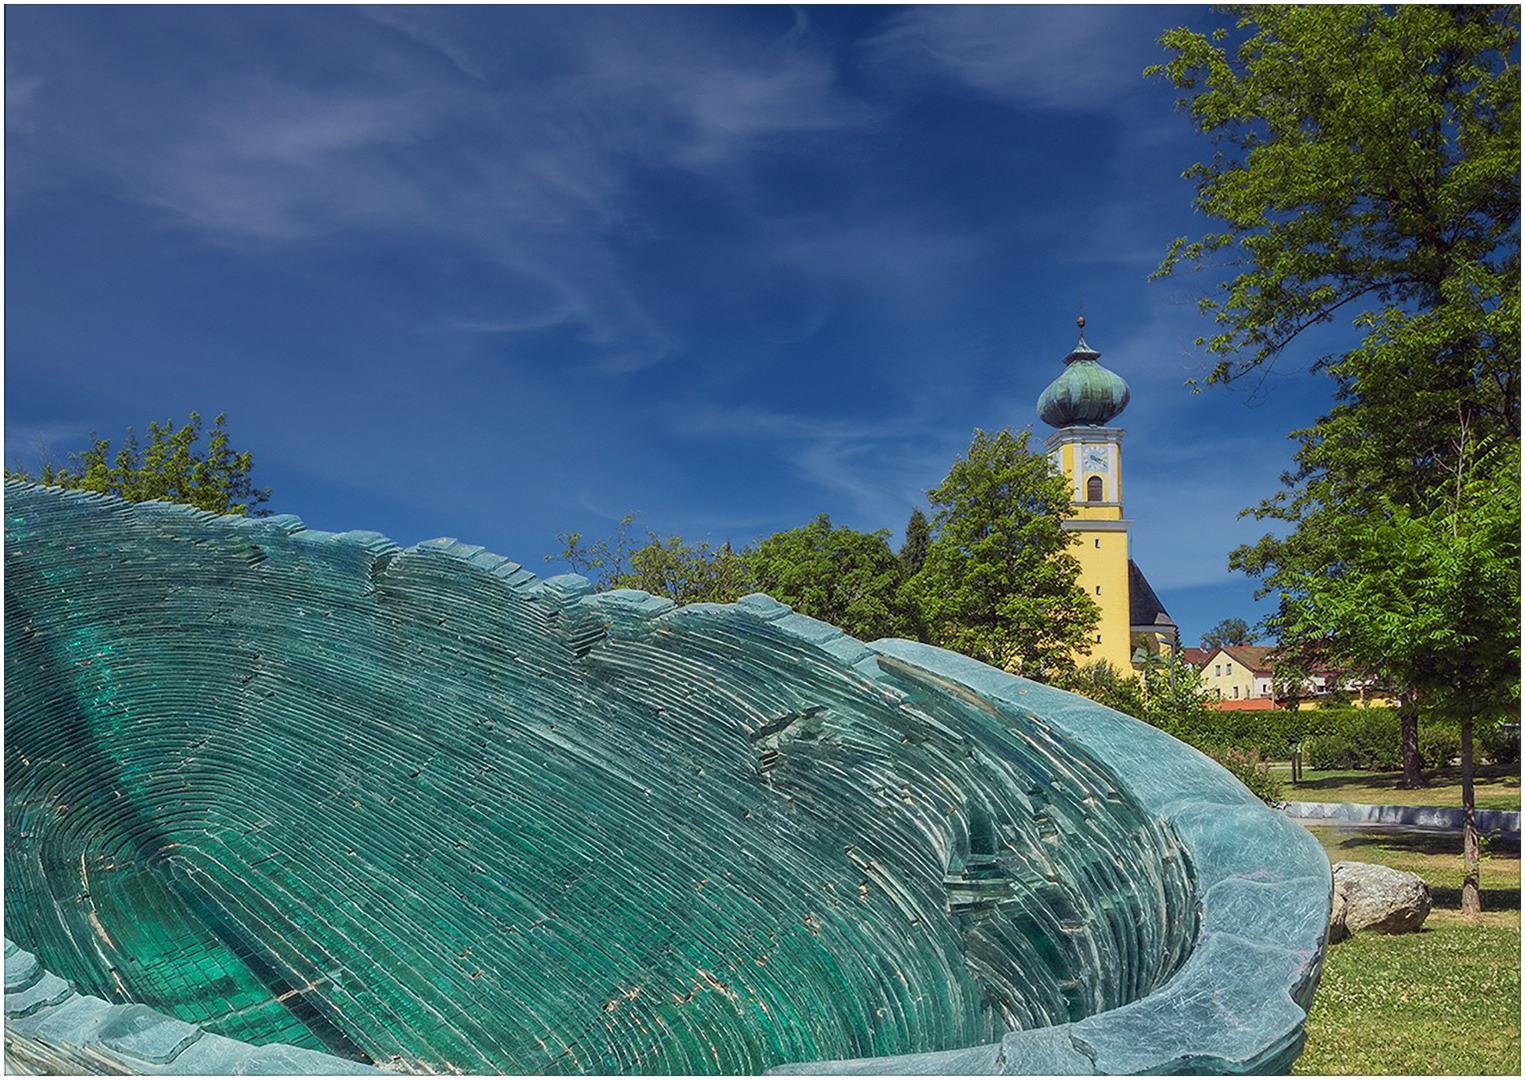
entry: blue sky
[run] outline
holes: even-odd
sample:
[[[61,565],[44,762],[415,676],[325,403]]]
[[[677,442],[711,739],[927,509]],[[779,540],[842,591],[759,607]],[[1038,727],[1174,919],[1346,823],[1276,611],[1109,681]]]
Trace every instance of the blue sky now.
[[[1211,151],[1174,107],[1174,90],[1142,76],[1168,26],[1214,27],[1221,17],[1202,7],[457,7],[7,7],[6,462],[35,463],[40,443],[61,459],[95,431],[116,440],[129,424],[227,411],[235,444],[252,451],[276,511],[299,514],[312,529],[377,529],[403,544],[454,535],[547,573],[563,530],[603,537],[626,511],[660,533],[741,544],[829,513],[836,523],[895,534],[979,428],[1047,431],[1034,404],[1072,346],[1082,295],[1089,343],[1131,384],[1122,482],[1135,556],[1190,643],[1223,616],[1260,617],[1252,580],[1227,572],[1226,552],[1264,530],[1236,512],[1271,493],[1290,461],[1287,434],[1328,407],[1329,384],[1306,371],[1319,349],[1302,342],[1257,386],[1192,394],[1182,385],[1210,365],[1193,340],[1209,328],[1194,306],[1206,279],[1146,280],[1174,237],[1205,231],[1182,171]]]

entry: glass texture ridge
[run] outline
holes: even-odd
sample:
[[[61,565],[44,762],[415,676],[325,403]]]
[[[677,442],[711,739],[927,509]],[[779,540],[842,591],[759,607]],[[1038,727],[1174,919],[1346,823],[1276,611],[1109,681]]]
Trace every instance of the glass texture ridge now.
[[[75,1071],[183,1071],[225,1058],[241,1071],[457,1070],[470,1073],[1041,1072],[1251,1071],[1290,1065],[1321,964],[1330,875],[1318,845],[1199,753],[1119,713],[928,646],[893,640],[864,643],[763,597],[684,607],[628,589],[599,594],[573,574],[543,580],[483,548],[446,539],[402,550],[376,533],[307,531],[296,518],[245,519],[6,483],[6,902],[8,990],[40,996],[23,952],[71,991],[8,1023],[22,1065],[63,1061]]]

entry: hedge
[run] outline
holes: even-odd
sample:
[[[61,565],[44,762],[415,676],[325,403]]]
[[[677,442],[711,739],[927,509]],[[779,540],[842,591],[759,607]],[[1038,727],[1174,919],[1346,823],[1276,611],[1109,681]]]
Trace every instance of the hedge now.
[[[1229,745],[1271,759],[1287,759],[1301,743],[1306,765],[1315,768],[1360,768],[1386,772],[1401,768],[1400,723],[1395,709],[1352,707],[1304,710],[1216,711],[1203,718],[1180,719],[1161,725],[1168,733],[1200,749]],[[1425,767],[1441,767],[1460,752],[1459,730],[1455,724],[1421,715],[1419,727]],[[1505,763],[1519,761],[1519,737],[1495,727],[1478,731],[1476,750],[1478,761]]]
[[[1168,727],[1169,733],[1194,746],[1230,745],[1257,752],[1267,758],[1288,759],[1296,745],[1318,736],[1342,736],[1358,726],[1369,738],[1383,737],[1377,733],[1390,732],[1394,747],[1398,747],[1399,727],[1396,711],[1388,708],[1350,708],[1299,710],[1215,711],[1200,719],[1178,721]]]

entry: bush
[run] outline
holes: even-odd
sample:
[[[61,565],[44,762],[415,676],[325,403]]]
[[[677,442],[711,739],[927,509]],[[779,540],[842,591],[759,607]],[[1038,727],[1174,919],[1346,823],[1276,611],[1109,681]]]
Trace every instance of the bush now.
[[[1172,735],[1198,748],[1214,745],[1226,745],[1254,751],[1270,759],[1288,759],[1296,745],[1319,736],[1347,736],[1359,760],[1392,763],[1358,766],[1372,768],[1397,768],[1401,763],[1398,717],[1392,709],[1351,707],[1304,710],[1278,710],[1213,712],[1205,719],[1194,718],[1188,723],[1172,725],[1166,728]]]
[[[1224,711],[1159,725],[1169,734],[1211,754],[1214,747],[1234,747],[1272,760],[1290,758],[1293,748],[1301,743],[1305,766],[1316,769],[1355,769],[1392,772],[1402,768],[1400,722],[1395,709],[1349,707],[1306,710]],[[1460,754],[1459,734],[1452,723],[1420,714],[1421,755],[1428,768],[1442,767]],[[1518,728],[1507,730],[1497,726],[1477,733],[1478,760],[1506,764],[1520,760]]]
[[[1392,771],[1402,767],[1399,725],[1395,714],[1387,710],[1351,710],[1352,713],[1368,713],[1373,715],[1347,717],[1338,729],[1311,735],[1303,741],[1304,760],[1307,766],[1316,769],[1356,769],[1374,771]]]
[[[1203,751],[1234,775],[1256,796],[1269,805],[1278,806],[1283,800],[1283,782],[1272,773],[1268,763],[1258,753],[1225,746],[1206,747]]]
[[[1400,724],[1395,713],[1389,710],[1351,710],[1360,715],[1349,718],[1344,732],[1349,738],[1354,751],[1356,768],[1373,771],[1390,771],[1402,768],[1402,757]]]
[[[1316,735],[1304,740],[1302,747],[1304,764],[1309,768],[1323,770],[1338,770],[1355,768],[1357,759],[1355,750],[1349,738],[1341,733],[1328,735]]]
[[[1518,725],[1511,725],[1507,728],[1501,725],[1480,729],[1475,740],[1477,757],[1494,764],[1508,764],[1520,762],[1520,733]]]
[[[1449,766],[1461,754],[1461,742],[1459,733],[1454,729],[1436,724],[1421,726],[1419,734],[1419,746],[1421,759],[1425,768],[1435,769]]]

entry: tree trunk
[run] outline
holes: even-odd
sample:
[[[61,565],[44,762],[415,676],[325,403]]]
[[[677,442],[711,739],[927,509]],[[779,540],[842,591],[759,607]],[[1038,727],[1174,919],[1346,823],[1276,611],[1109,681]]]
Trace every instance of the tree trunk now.
[[[1419,747],[1417,705],[1412,694],[1403,694],[1399,700],[1399,712],[1403,769],[1404,774],[1403,788],[1415,788],[1425,786],[1425,780],[1422,774]],[[1432,768],[1445,763],[1431,762]]]
[[[1471,716],[1462,719],[1461,732],[1462,749],[1461,758],[1462,782],[1462,796],[1464,815],[1463,856],[1463,879],[1461,897],[1462,914],[1475,915],[1482,911],[1479,886],[1479,844],[1475,821],[1475,802],[1473,778],[1474,759],[1473,744],[1473,722]]]

